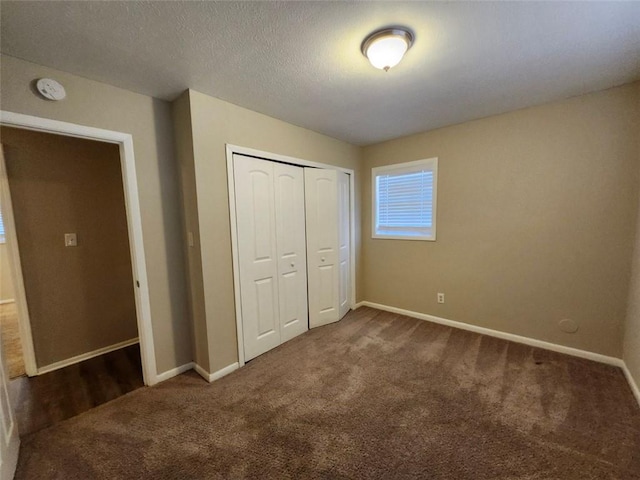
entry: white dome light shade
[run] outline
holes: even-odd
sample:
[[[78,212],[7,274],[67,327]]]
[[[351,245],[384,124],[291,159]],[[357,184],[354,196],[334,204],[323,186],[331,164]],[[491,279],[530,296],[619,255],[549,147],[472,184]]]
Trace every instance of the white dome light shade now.
[[[377,68],[386,70],[397,65],[400,62],[408,48],[407,44],[403,38],[389,36],[373,41],[367,50],[367,56],[372,65]]]
[[[362,45],[362,52],[369,60],[373,67],[387,71],[392,67],[396,66],[402,59],[407,50],[410,48],[413,42],[413,36],[408,30],[396,28],[394,29],[387,29],[376,32],[367,37]]]

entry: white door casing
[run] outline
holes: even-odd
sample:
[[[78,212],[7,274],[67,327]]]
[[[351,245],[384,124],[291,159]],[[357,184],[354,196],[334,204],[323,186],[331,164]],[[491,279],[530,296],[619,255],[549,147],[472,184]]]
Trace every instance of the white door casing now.
[[[18,457],[20,441],[14,414],[10,402],[8,387],[9,379],[7,365],[5,359],[1,340],[0,342],[0,423],[2,424],[0,428],[0,479],[12,479],[16,468]],[[0,164],[2,180],[6,180],[6,173],[4,169],[4,158],[2,149],[0,146]],[[0,193],[0,198],[7,198],[9,193],[3,191],[7,185],[6,181],[1,181],[0,186],[2,190]]]
[[[281,341],[286,341],[308,330],[307,280],[304,187],[304,173],[303,168],[274,162],[276,236],[277,242],[279,306]]]
[[[8,387],[8,372],[2,348],[2,342],[0,342],[0,423],[2,423],[0,434],[0,479],[12,479],[17,465],[20,442],[19,436],[14,414],[10,402]]]
[[[308,283],[309,297],[309,326],[313,328],[331,323],[339,320],[339,246],[338,207],[338,171],[332,170],[304,168],[307,239]]]
[[[8,174],[4,152],[4,147],[0,143],[0,205],[5,233],[5,244],[8,254],[8,265],[14,289],[15,303],[18,318],[20,342],[22,347],[24,365],[26,374],[31,377],[37,374],[37,370],[32,332],[29,317],[28,305],[26,300],[25,285],[19,252],[13,208],[8,179]]]
[[[236,198],[237,226],[242,316],[245,356],[247,361],[281,344],[279,320],[278,264],[277,260],[274,182],[274,163],[240,155],[234,155],[234,170]]]
[[[339,317],[340,319],[346,315],[350,309],[351,300],[350,295],[351,280],[350,277],[350,222],[350,180],[349,175],[343,172],[337,172],[338,178],[338,203],[339,247]]]

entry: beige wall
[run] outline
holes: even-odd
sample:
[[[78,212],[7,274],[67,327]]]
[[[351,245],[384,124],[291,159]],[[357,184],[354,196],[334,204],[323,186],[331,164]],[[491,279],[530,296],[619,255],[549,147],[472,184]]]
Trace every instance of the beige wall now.
[[[0,301],[13,300],[15,297],[13,283],[10,270],[9,257],[8,249],[6,243],[2,243],[0,246]]]
[[[362,172],[363,289],[366,300],[617,357],[622,356],[622,339],[638,200],[639,173],[637,149],[640,83],[470,122],[366,147]],[[439,157],[437,242],[371,239],[371,167],[420,159]],[[565,317],[577,321],[581,327],[576,334],[561,333],[556,324]],[[446,304],[436,303],[436,292],[446,293]]]
[[[2,127],[0,131],[6,162],[37,365],[41,367],[137,337],[136,312],[119,149],[117,145],[18,129]],[[64,233],[77,233],[78,247],[64,247]]]
[[[638,388],[640,388],[640,215],[638,219],[635,247],[633,261],[633,275],[629,291],[628,307],[624,335],[624,354],[623,358]]]
[[[632,262],[632,278],[629,292],[628,305],[624,336],[623,358],[631,374],[635,381],[637,388],[640,388],[640,205],[639,208],[639,214],[637,219],[634,252]],[[638,162],[640,165],[640,123],[639,121],[637,131]],[[637,112],[640,112],[640,95],[636,103]]]
[[[182,218],[177,166],[174,156],[170,104],[153,98],[3,55],[0,97],[0,106],[4,110],[132,134],[135,155],[151,306],[151,314],[158,372],[163,372],[191,361],[190,329],[185,281]],[[31,86],[33,79],[50,76],[61,82],[67,90],[67,98],[60,102],[50,102],[35,96]]]
[[[182,184],[182,198],[184,210],[184,231],[192,234],[194,241],[193,247],[186,245],[187,271],[187,281],[190,298],[190,313],[192,320],[192,345],[193,357],[200,366],[209,370],[209,338],[206,320],[201,253],[199,243],[195,243],[199,238],[198,209],[196,190],[194,154],[190,103],[188,93],[186,92],[172,103],[177,160],[180,166],[180,176]]]
[[[189,250],[202,255],[202,278],[193,278],[191,283],[203,291],[207,336],[196,334],[197,352],[208,348],[210,365],[201,365],[212,373],[237,361],[237,348],[233,282],[225,144],[227,143],[352,169],[356,171],[356,189],[359,190],[360,156],[359,148],[331,138],[190,90],[183,95],[188,96],[192,128],[194,166],[192,174],[194,186],[187,192],[197,197],[197,215],[199,227],[199,238],[195,244],[201,248]],[[196,231],[195,217],[191,214],[188,229]],[[360,264],[360,252],[356,251],[356,263]],[[355,232],[358,243],[360,232]],[[191,275],[197,277],[198,273],[193,271]],[[357,190],[356,199],[360,196]]]

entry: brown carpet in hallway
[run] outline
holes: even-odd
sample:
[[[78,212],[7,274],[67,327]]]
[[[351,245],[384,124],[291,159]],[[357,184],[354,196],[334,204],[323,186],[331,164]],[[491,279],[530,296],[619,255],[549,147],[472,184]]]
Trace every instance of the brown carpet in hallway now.
[[[125,479],[329,478],[336,479],[384,478],[405,479],[640,479],[640,410],[620,369],[384,312],[362,307],[339,323],[311,331],[252,361],[244,368],[208,386],[193,371],[151,388],[144,388],[24,439],[16,479]]]
[[[25,371],[22,347],[20,336],[17,310],[16,303],[12,302],[0,305],[0,333],[2,337],[2,348],[8,368],[9,378],[14,378],[25,375]]]

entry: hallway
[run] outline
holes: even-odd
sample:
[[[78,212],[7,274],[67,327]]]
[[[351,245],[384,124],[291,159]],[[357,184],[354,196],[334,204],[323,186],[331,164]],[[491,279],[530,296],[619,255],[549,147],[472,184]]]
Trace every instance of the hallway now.
[[[143,380],[139,345],[135,344],[61,369],[31,378],[24,376],[11,380],[9,387],[12,405],[15,409],[19,430],[21,437],[35,432],[103,404],[143,386]]]
[[[16,302],[10,302],[8,303],[0,304],[0,328],[2,340],[2,348],[8,368],[9,378],[12,379],[25,375],[25,370],[22,347],[20,336]]]

